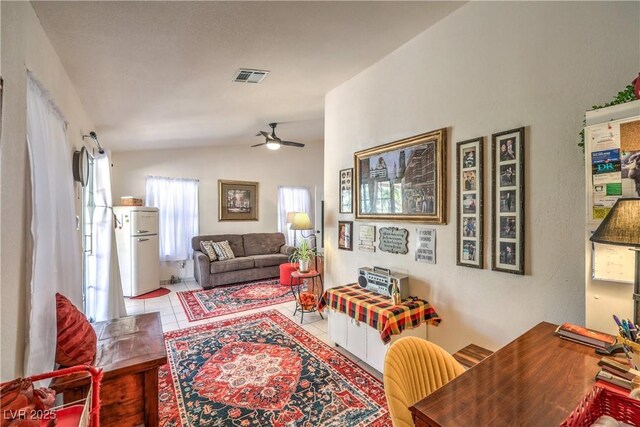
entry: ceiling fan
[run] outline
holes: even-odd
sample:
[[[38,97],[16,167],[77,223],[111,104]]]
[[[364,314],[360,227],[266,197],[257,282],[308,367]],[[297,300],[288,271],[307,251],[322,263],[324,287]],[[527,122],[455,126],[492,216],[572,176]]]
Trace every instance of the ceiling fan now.
[[[269,125],[272,129],[270,133],[263,131],[258,132],[255,136],[263,136],[267,139],[264,143],[256,144],[251,147],[256,147],[266,145],[268,149],[275,150],[279,149],[282,145],[296,147],[301,148],[305,146],[305,144],[296,142],[289,141],[285,141],[276,136],[275,129],[278,123],[270,123]]]

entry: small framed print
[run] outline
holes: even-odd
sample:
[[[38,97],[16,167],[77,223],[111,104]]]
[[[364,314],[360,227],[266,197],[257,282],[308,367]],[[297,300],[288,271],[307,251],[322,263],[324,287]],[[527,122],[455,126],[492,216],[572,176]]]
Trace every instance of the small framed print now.
[[[258,221],[259,194],[259,182],[218,180],[218,193],[219,221]]]
[[[340,208],[339,213],[353,213],[353,168],[348,169],[344,169],[340,171],[340,193]]]
[[[492,270],[524,275],[525,270],[524,237],[524,143],[524,127],[491,135],[492,137]]]
[[[338,224],[339,239],[338,240],[338,248],[345,250],[353,250],[353,221],[339,221]]]
[[[481,137],[457,143],[456,167],[457,173],[457,248],[456,255],[457,265],[478,268],[483,268],[483,228],[483,143],[484,139]]]

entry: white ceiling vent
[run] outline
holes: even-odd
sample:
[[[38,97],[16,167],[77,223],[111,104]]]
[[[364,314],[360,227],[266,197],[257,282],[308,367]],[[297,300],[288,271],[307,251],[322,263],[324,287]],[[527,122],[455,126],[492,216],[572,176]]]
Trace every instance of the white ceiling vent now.
[[[233,82],[246,83],[254,83],[258,84],[262,82],[269,73],[269,71],[262,70],[244,69],[238,69],[234,76]]]

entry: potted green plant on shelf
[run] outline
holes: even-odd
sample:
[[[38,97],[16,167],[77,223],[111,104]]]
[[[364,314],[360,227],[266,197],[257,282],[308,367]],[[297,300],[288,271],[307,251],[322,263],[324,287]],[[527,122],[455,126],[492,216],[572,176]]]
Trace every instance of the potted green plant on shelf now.
[[[289,259],[292,263],[299,262],[299,271],[305,273],[310,270],[310,264],[311,260],[314,255],[314,250],[309,244],[306,239],[303,239],[299,246],[295,248]]]

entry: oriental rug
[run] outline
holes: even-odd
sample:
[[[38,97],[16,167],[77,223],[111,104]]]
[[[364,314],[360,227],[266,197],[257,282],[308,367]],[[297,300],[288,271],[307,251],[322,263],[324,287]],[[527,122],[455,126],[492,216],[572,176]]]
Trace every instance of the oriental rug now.
[[[306,331],[277,311],[268,311],[165,333],[168,363],[159,369],[160,426],[165,427],[190,426],[233,426],[252,427],[285,426],[342,427],[391,426],[382,383],[350,360]]]
[[[279,279],[269,279],[217,287],[206,290],[195,290],[178,292],[178,296],[189,321],[191,322],[263,307],[288,302],[294,300],[290,286],[280,285]]]

